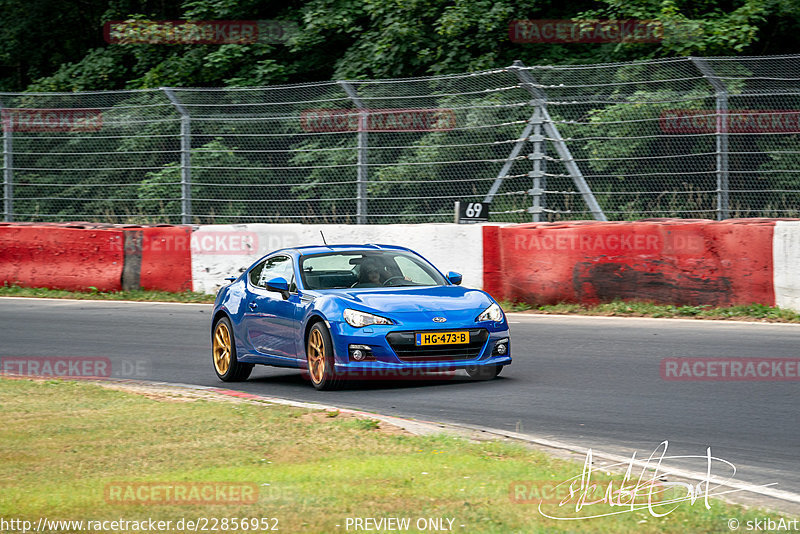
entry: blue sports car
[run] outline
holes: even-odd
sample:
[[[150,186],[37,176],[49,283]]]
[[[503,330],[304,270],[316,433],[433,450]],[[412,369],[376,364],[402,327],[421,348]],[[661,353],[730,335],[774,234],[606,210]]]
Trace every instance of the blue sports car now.
[[[511,363],[509,330],[505,316],[499,305],[484,291],[459,287],[462,276],[454,271],[444,275],[425,259],[407,248],[383,245],[334,245],[301,247],[279,250],[262,257],[218,292],[213,310],[212,333],[212,357],[215,372],[222,381],[246,380],[255,364],[304,369],[315,388],[322,390],[339,388],[351,376],[387,375],[408,376],[408,372],[465,370],[473,378],[486,380],[497,376],[502,367]]]

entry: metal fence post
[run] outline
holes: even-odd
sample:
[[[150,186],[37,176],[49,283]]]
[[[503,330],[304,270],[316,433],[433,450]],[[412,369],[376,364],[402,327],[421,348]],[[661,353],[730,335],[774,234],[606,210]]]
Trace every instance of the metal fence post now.
[[[551,118],[545,104],[547,96],[538,88],[532,75],[526,69],[526,65],[517,59],[511,67],[526,90],[531,93],[535,100],[542,103],[540,107],[544,132],[552,141],[557,152],[574,182],[588,208],[595,220],[607,221],[606,217],[574,159],[569,148]]]
[[[183,105],[179,102],[171,88],[163,87],[162,89],[165,93],[167,97],[181,115],[181,220],[182,224],[190,224],[192,219],[191,172],[191,119],[190,115]]]
[[[357,224],[367,224],[367,194],[368,172],[368,112],[354,87],[348,81],[339,81],[339,83],[357,108],[360,110],[359,117],[359,125],[357,141],[358,145],[357,160]]]
[[[515,144],[501,169],[483,200],[484,203],[491,203],[501,186],[503,181],[510,171],[513,164],[520,156],[520,154],[526,142],[528,142],[534,127],[534,123],[536,110],[530,120],[520,135],[520,137]]]
[[[13,208],[13,135],[12,120],[2,120],[3,130],[3,174],[4,218],[5,223],[14,221]],[[3,107],[0,103],[0,116],[2,115]]]
[[[729,170],[728,103],[728,91],[724,83],[718,78],[705,58],[689,57],[691,61],[714,88],[716,101],[716,147],[717,201],[717,219],[720,220],[729,218]]]
[[[533,178],[532,189],[528,191],[532,198],[532,207],[528,210],[532,215],[532,222],[541,222],[541,214],[544,210],[542,204],[542,199],[544,192],[542,185],[542,179],[544,176],[542,165],[544,158],[544,137],[542,134],[542,110],[545,102],[538,100],[535,103],[535,108],[533,120],[533,134],[530,139],[533,142],[534,152],[528,157],[533,160],[533,170],[528,174]]]

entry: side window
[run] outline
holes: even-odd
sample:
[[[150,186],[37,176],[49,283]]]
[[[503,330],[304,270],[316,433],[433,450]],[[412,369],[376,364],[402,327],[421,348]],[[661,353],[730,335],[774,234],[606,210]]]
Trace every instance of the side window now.
[[[281,277],[289,281],[290,291],[296,291],[296,286],[294,278],[294,268],[290,257],[286,256],[276,256],[266,260],[255,267],[250,272],[250,282],[254,285],[259,287],[266,288],[267,282],[275,278]]]
[[[249,274],[249,280],[252,285],[258,285],[260,278],[261,273],[266,263],[266,260],[261,262],[252,269]]]

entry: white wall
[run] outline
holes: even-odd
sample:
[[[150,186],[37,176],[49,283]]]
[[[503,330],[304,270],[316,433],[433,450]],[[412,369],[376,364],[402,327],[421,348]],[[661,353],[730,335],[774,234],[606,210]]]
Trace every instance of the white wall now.
[[[324,234],[328,244],[365,244],[369,243],[405,246],[419,253],[445,273],[452,270],[463,273],[463,286],[478,288],[482,287],[483,277],[483,249],[482,224],[448,224],[371,225],[260,224],[232,225],[211,225],[195,227],[192,238],[192,268],[194,291],[213,293],[223,284],[225,276],[238,276],[240,268],[248,266],[267,253],[280,248],[322,244],[320,229]]]
[[[773,281],[777,306],[800,311],[800,221],[777,221],[774,232],[773,243]]]

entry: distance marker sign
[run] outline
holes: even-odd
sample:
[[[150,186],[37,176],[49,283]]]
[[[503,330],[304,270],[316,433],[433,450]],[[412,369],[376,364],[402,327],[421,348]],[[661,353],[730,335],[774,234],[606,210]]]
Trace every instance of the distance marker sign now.
[[[486,222],[489,218],[489,211],[490,203],[478,202],[469,202],[455,201],[455,207],[456,223],[469,223]]]

